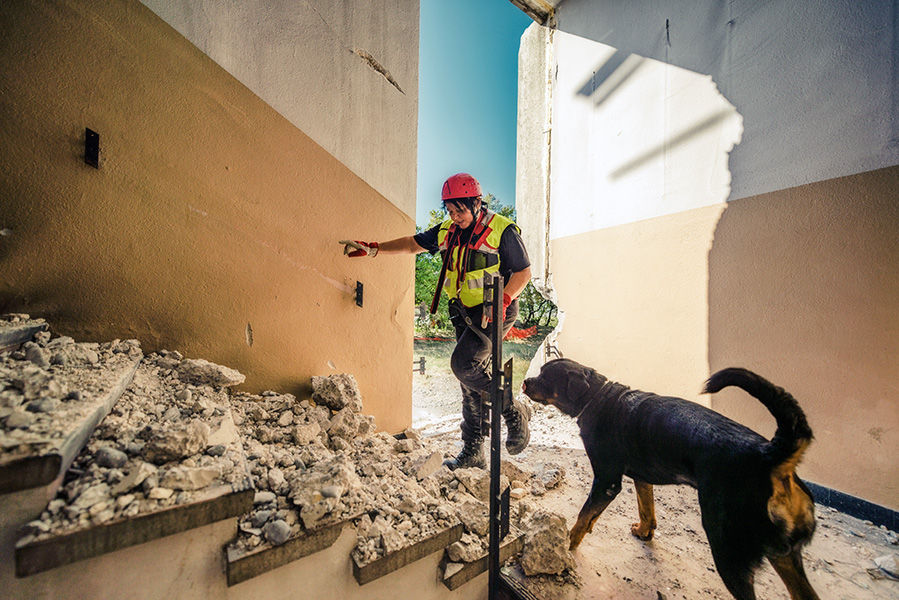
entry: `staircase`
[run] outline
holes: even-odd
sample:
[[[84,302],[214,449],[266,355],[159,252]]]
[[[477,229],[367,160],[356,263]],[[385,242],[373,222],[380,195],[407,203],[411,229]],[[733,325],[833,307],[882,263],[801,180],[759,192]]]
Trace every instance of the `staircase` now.
[[[136,339],[88,345],[61,336],[52,340],[45,322],[14,314],[0,320],[0,572],[4,598],[242,598],[291,597],[334,599],[414,597],[420,599],[487,598],[487,555],[465,563],[452,562],[446,549],[460,540],[468,526],[429,499],[427,509],[444,514],[439,521],[416,521],[420,534],[410,543],[386,544],[400,534],[383,535],[383,548],[374,554],[361,552],[357,525],[379,511],[360,496],[355,504],[349,483],[338,508],[314,520],[291,505],[284,489],[299,503],[297,479],[315,475],[313,449],[324,434],[303,441],[303,428],[319,417],[323,427],[336,428],[338,412],[271,392],[259,397],[228,392],[244,378],[236,371],[167,351],[144,356]],[[415,439],[387,440],[382,433],[367,445],[386,444],[401,469],[389,465],[401,482],[404,470],[419,469],[404,486],[435,489],[434,473],[414,457],[428,455]],[[290,480],[284,481],[281,468],[262,468],[260,439],[276,452]],[[524,535],[514,529],[502,546],[503,559],[521,551]],[[351,465],[347,477],[370,473],[378,458],[371,458],[371,465]],[[262,427],[254,419],[265,406],[273,427]],[[337,506],[325,487],[312,501]],[[285,436],[275,423],[286,423],[294,435]],[[295,414],[306,415],[301,427],[290,422]],[[382,501],[392,505],[404,501],[400,495]],[[290,405],[291,411],[276,413],[276,407]],[[354,427],[366,428],[362,417]]]

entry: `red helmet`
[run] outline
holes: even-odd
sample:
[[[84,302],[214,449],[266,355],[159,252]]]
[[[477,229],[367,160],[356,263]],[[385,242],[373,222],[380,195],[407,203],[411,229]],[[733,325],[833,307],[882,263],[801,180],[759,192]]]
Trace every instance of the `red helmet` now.
[[[444,184],[442,190],[442,201],[464,198],[477,197],[482,197],[482,192],[479,183],[473,176],[465,173],[459,173],[448,178]]]

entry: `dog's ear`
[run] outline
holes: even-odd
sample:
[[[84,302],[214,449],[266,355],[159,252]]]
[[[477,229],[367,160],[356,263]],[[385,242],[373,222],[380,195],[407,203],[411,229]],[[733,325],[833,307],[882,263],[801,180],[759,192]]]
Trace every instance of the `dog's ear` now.
[[[575,400],[587,392],[590,386],[588,380],[586,371],[583,369],[575,369],[569,374],[566,392],[569,400]]]

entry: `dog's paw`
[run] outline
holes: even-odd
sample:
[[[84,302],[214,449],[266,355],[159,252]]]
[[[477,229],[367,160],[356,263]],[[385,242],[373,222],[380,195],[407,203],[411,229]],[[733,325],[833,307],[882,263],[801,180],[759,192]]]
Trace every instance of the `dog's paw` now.
[[[648,541],[652,539],[654,535],[654,528],[650,527],[644,527],[642,523],[638,522],[632,524],[631,529],[631,533],[636,537],[644,541]]]

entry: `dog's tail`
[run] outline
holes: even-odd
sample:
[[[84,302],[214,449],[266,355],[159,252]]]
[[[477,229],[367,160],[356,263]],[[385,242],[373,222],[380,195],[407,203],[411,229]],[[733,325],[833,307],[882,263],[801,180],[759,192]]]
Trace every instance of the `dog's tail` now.
[[[770,458],[775,466],[789,461],[789,468],[794,468],[800,461],[805,450],[813,439],[813,435],[805,414],[792,395],[758,375],[748,370],[740,368],[726,368],[712,375],[706,383],[704,389],[704,393],[715,393],[728,386],[739,387],[756,398],[769,410],[776,420],[777,428],[769,446]]]

